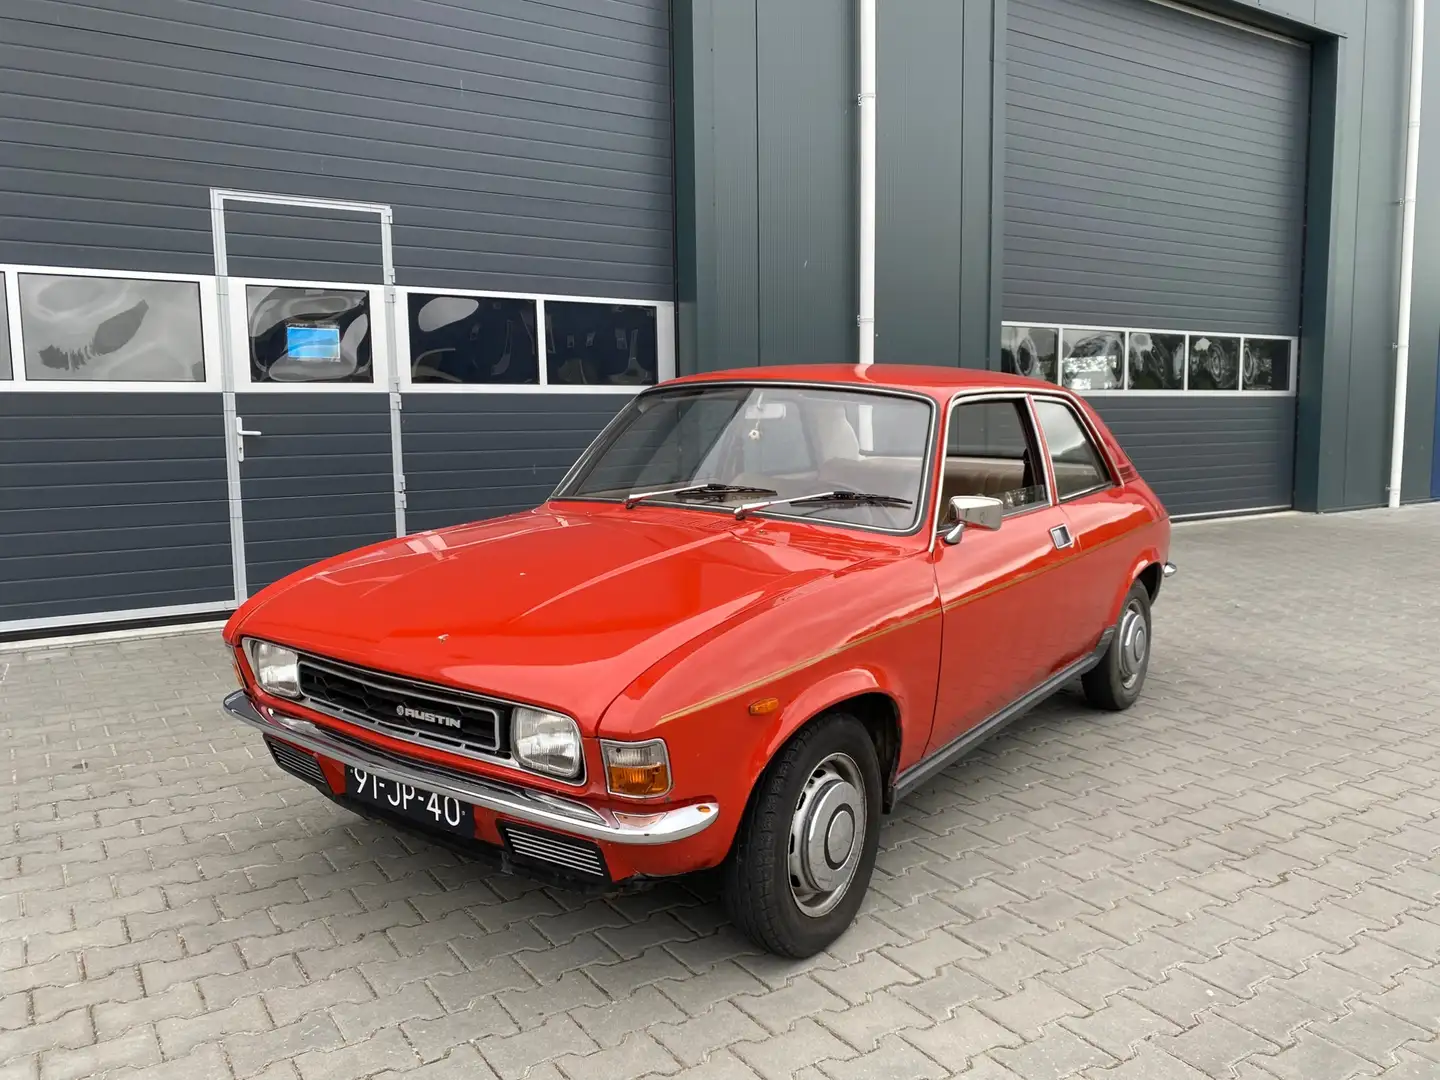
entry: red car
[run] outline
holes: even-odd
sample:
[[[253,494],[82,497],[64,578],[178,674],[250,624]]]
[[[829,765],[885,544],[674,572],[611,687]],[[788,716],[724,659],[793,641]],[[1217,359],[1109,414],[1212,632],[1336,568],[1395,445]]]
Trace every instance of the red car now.
[[[1136,701],[1148,670],[1152,605],[1168,573],[1169,517],[1089,405],[1069,391],[1032,380],[975,371],[883,365],[769,368],[686,377],[638,393],[586,451],[545,505],[527,512],[381,542],[298,572],[247,601],[225,628],[243,687],[224,702],[230,714],[262,731],[277,763],[350,809],[496,854],[508,868],[606,888],[720,866],[734,922],[767,950],[800,958],[824,948],[851,923],[871,877],[882,814],[1026,709],[1077,677],[1095,707],[1120,711]]]

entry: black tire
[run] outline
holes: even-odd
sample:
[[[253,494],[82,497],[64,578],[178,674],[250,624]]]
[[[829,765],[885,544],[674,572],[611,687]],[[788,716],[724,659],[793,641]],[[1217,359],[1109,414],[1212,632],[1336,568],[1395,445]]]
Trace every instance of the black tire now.
[[[1141,581],[1133,584],[1124,601],[1111,643],[1099,663],[1082,677],[1082,685],[1087,699],[1093,707],[1108,711],[1122,711],[1129,708],[1139,697],[1147,675],[1151,649],[1151,609],[1149,591]]]
[[[865,727],[849,714],[831,713],[800,730],[773,759],[758,782],[724,871],[724,893],[730,914],[737,927],[759,946],[778,955],[799,959],[815,955],[841,935],[852,922],[868,890],[878,844],[882,803],[880,766],[873,741]],[[790,864],[792,823],[801,812],[802,795],[814,821],[833,806],[843,807],[824,820],[840,823],[839,833],[827,826],[826,836],[843,835],[844,797],[863,790],[864,830],[853,830],[855,815],[851,809],[852,838],[845,852],[857,859],[843,889],[807,894],[805,879],[793,884]],[[833,787],[837,777],[849,784],[849,793]],[[829,861],[833,847],[826,846],[822,856]],[[819,910],[834,896],[830,909]]]

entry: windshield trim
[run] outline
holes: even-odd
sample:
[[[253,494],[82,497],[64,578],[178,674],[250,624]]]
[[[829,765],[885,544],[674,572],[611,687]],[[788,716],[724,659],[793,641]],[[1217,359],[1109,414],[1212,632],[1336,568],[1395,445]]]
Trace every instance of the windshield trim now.
[[[900,537],[913,536],[923,531],[929,520],[933,494],[938,404],[930,395],[900,388],[845,384],[825,381],[733,378],[698,381],[693,383],[670,382],[649,387],[632,398],[600,432],[566,473],[546,501],[591,502],[620,506],[625,498],[565,493],[567,488],[608,442],[628,410],[643,398],[660,394],[715,388],[739,388],[758,389],[777,387],[896,397],[920,402],[928,407],[927,438],[923,457],[921,496],[914,526],[902,530],[832,520],[808,515],[761,510],[753,517],[800,522]],[[705,513],[733,513],[733,508],[698,505],[689,502],[648,500],[648,505],[682,509]]]

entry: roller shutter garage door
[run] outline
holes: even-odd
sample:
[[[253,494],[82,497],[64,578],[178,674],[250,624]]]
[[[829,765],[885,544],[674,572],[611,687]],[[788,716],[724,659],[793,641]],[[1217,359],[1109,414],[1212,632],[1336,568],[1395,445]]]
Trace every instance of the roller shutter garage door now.
[[[1153,0],[1010,0],[1008,12],[1002,364],[1007,368],[1062,381],[1087,394],[1175,516],[1209,514],[1291,505],[1311,52],[1305,45]]]

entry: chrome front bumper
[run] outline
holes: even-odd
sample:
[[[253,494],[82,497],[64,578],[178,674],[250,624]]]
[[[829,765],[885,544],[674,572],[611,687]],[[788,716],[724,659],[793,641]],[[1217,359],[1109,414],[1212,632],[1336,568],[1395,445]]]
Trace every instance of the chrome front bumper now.
[[[592,808],[586,804],[479,777],[463,776],[451,771],[434,769],[422,763],[403,760],[378,750],[371,751],[337,737],[309,721],[257,707],[244,691],[236,691],[224,699],[223,708],[228,715],[273,737],[316,754],[396,782],[449,796],[494,812],[509,819],[597,841],[633,845],[657,845],[682,840],[700,833],[716,820],[719,810],[717,803],[705,802],[667,810],[628,813]]]

